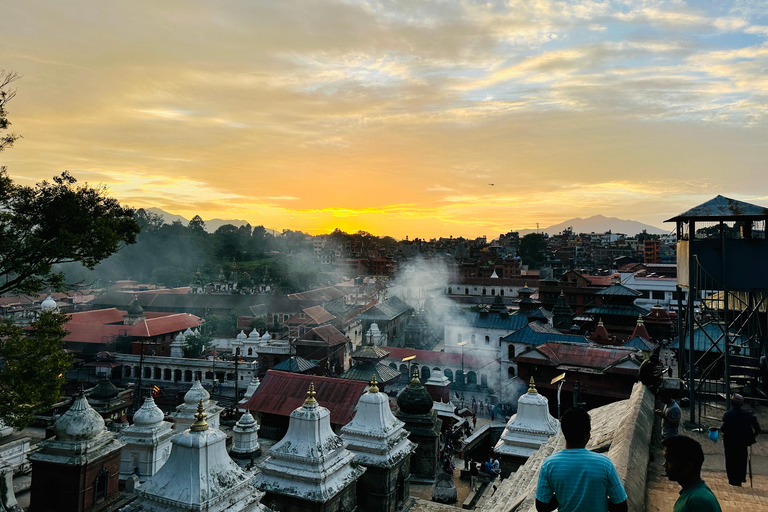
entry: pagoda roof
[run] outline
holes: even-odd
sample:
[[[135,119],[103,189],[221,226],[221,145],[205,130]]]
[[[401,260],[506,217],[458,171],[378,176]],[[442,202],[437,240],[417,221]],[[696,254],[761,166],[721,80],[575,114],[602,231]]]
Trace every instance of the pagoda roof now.
[[[399,371],[381,363],[374,363],[371,361],[363,361],[356,364],[338,377],[341,379],[362,381],[370,383],[372,375],[376,375],[376,380],[382,385],[386,385],[394,383],[401,375]]]
[[[365,359],[374,360],[378,361],[388,356],[390,352],[382,347],[377,346],[373,345],[364,345],[352,353],[351,358],[357,360],[361,360]]]
[[[357,317],[362,320],[383,321],[389,321],[407,312],[413,308],[396,296],[393,296],[388,299],[370,308]]]
[[[638,336],[636,336],[631,338],[621,345],[623,347],[637,348],[637,349],[648,352],[649,351],[653,351],[657,346],[656,344],[645,338]]]
[[[274,370],[281,371],[298,373],[302,373],[317,367],[318,365],[298,356],[293,356],[273,367]]]
[[[696,327],[693,332],[694,338],[694,352],[704,352],[708,350],[712,347],[714,341],[716,341],[716,348],[712,351],[718,354],[723,352],[724,344],[724,327],[722,323],[710,322],[700,327]],[[739,343],[740,337],[738,334],[731,332],[729,336],[730,343]],[[678,348],[679,342],[678,338],[669,345],[669,349]],[[687,349],[689,342],[687,338],[684,343]]]
[[[634,304],[605,304],[593,307],[586,310],[585,313],[590,315],[607,316],[627,316],[636,317],[639,315],[645,316],[650,312],[646,309]]]
[[[688,220],[713,221],[727,219],[737,219],[741,220],[754,219],[763,219],[768,218],[768,208],[737,200],[718,195],[714,198],[672,218],[664,222],[674,222]]]
[[[515,332],[508,335],[501,340],[505,342],[520,343],[528,345],[539,345],[551,341],[569,341],[579,343],[585,343],[589,340],[579,335],[564,334],[550,325],[537,322],[532,322]]]
[[[638,291],[620,284],[614,284],[606,288],[597,292],[597,295],[604,296],[612,296],[639,297],[643,294]]]

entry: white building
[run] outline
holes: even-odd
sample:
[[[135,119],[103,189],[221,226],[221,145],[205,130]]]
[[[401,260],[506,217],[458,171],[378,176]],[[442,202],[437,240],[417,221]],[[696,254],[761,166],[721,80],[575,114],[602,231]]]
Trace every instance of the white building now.
[[[180,433],[191,426],[195,420],[197,413],[198,403],[202,401],[207,417],[209,426],[218,430],[220,415],[224,408],[217,405],[216,401],[210,399],[210,395],[202,386],[200,380],[195,380],[189,391],[185,394],[183,403],[176,407],[176,411],[169,415],[173,420],[175,433]]]

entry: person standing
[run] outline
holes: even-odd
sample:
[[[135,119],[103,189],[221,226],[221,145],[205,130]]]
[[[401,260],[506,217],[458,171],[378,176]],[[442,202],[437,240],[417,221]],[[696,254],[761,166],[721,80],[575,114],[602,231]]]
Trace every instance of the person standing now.
[[[681,416],[681,410],[679,406],[666,390],[660,393],[660,399],[665,405],[663,410],[655,409],[655,413],[662,418],[662,439],[673,436],[678,435]]]
[[[478,467],[476,463],[473,459],[470,459],[470,487],[471,493],[478,489],[478,478],[479,472]]]
[[[561,512],[624,512],[628,511],[627,496],[614,465],[607,456],[586,450],[586,444],[590,438],[591,426],[589,414],[584,408],[571,408],[561,417],[561,427],[566,443],[565,449],[551,455],[544,460],[540,468],[536,497],[536,508],[538,512],[550,512],[557,509]]]
[[[698,442],[685,436],[678,435],[662,439],[664,461],[664,468],[669,479],[681,485],[680,495],[673,508],[673,512],[722,512],[717,499],[701,478],[700,474],[704,459],[703,450]]]
[[[746,480],[748,453],[748,447],[755,443],[755,436],[762,431],[757,420],[751,412],[741,409],[745,398],[739,394],[734,394],[731,398],[732,408],[723,415],[723,423],[720,429],[724,436],[723,443],[724,447],[726,470],[730,484],[734,486],[741,486]]]

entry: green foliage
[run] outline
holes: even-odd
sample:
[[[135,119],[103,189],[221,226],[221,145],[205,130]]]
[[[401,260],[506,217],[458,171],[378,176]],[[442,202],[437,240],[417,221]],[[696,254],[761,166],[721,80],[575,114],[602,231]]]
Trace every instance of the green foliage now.
[[[35,293],[47,287],[60,289],[64,282],[64,275],[51,269],[57,263],[78,262],[90,269],[125,245],[134,243],[139,230],[133,210],[121,206],[117,200],[107,196],[103,188],[77,184],[77,180],[66,171],[49,182],[44,181],[33,187],[15,185],[4,169],[0,169],[0,255],[0,294],[10,291]]]
[[[206,316],[206,321],[204,326],[207,333],[224,335],[232,337],[237,325],[237,318],[235,314],[222,315],[218,314],[210,314]]]
[[[69,317],[57,313],[43,312],[37,321],[33,322],[29,332],[9,322],[0,323],[0,357],[5,362],[0,370],[0,418],[4,423],[20,430],[32,423],[35,415],[43,413],[60,400],[62,394],[61,387],[64,382],[63,375],[72,364],[72,357],[63,351],[63,339],[67,332],[63,327]]]
[[[7,130],[11,123],[7,120],[7,112],[5,108],[6,104],[16,95],[16,91],[8,88],[10,84],[18,79],[18,73],[7,71],[0,68],[0,130]],[[10,133],[0,135],[0,151],[4,150],[6,147],[10,147],[20,136]]]
[[[250,322],[250,326],[252,329],[256,329],[260,331],[267,328],[267,324],[265,318],[266,317],[257,317],[259,318],[255,318]]]
[[[523,264],[527,264],[532,268],[539,268],[545,261],[545,252],[547,248],[546,238],[543,234],[535,233],[530,233],[520,238],[520,254]]]
[[[200,356],[210,348],[212,339],[210,335],[202,333],[198,335],[192,335],[186,336],[186,341],[187,345],[184,351],[184,356],[190,358],[195,358]]]

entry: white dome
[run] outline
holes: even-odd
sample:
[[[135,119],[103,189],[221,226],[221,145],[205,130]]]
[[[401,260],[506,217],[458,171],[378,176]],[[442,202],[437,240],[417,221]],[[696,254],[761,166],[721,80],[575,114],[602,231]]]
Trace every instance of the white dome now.
[[[246,411],[237,422],[237,426],[241,428],[248,428],[252,427],[256,425],[256,421],[249,411]]]
[[[179,342],[183,342],[186,341],[184,332],[179,332],[179,334],[175,337],[175,341]]]
[[[188,327],[183,333],[185,337],[187,336],[194,335],[194,332]]]
[[[269,341],[272,339],[270,333],[269,335],[269,331],[265,331],[265,334],[261,337],[261,341]]]
[[[236,339],[240,340],[244,340],[248,338],[247,337],[242,329],[238,335],[237,333]]]
[[[260,335],[257,329],[254,328],[249,334],[248,337],[248,339],[254,340],[258,340],[260,339]]]
[[[164,414],[155,403],[152,397],[147,397],[143,404],[136,412],[133,417],[134,425],[148,427],[159,425],[164,419]]]
[[[81,440],[93,438],[105,429],[105,423],[103,419],[90,405],[82,391],[75,400],[71,408],[58,419],[54,424],[53,429],[58,439]]]
[[[44,311],[52,311],[56,310],[57,306],[56,301],[52,298],[50,294],[49,294],[45,300],[41,303],[41,310]]]
[[[196,404],[202,399],[205,403],[210,399],[210,395],[203,387],[199,380],[195,380],[192,386],[189,391],[185,394],[184,399],[185,403],[194,405],[196,408]]]

